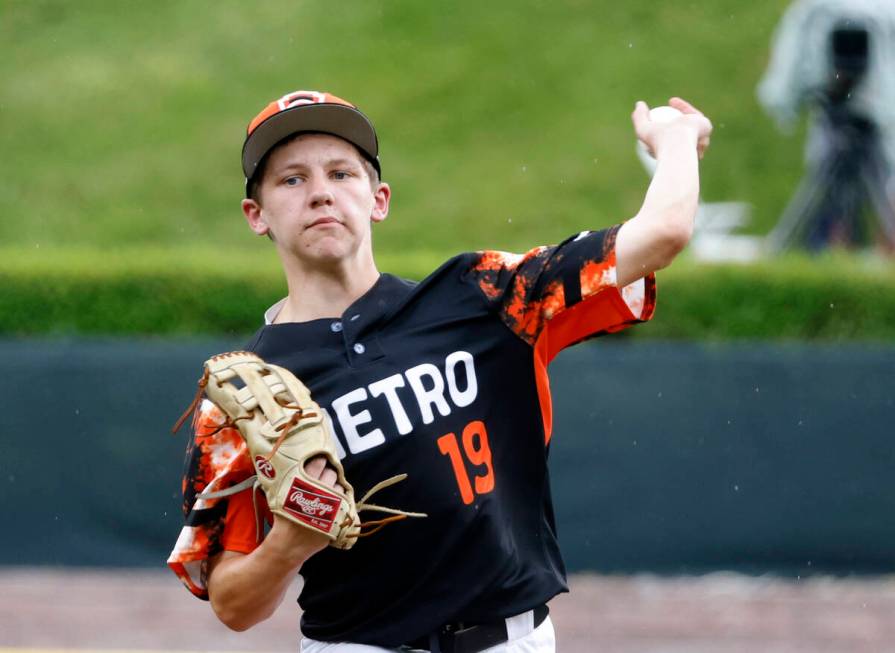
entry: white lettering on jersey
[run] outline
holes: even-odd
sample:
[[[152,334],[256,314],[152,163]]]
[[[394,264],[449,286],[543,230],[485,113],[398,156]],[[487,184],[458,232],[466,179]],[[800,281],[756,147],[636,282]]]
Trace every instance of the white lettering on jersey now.
[[[477,398],[477,382],[472,355],[464,351],[458,351],[449,355],[446,359],[446,375],[449,394],[454,404],[458,407],[464,407],[470,405]],[[460,364],[465,368],[466,384],[466,389],[462,391],[457,387],[456,373],[455,371],[458,364]]]
[[[434,414],[431,407],[435,405],[442,416],[450,415],[450,407],[444,397],[445,382],[438,367],[429,363],[424,363],[406,370],[405,375],[416,397],[424,424],[431,424],[434,420]],[[427,389],[422,381],[425,376],[431,380],[432,387]]]
[[[405,387],[405,383],[401,374],[396,374],[379,381],[377,381],[369,385],[370,393],[374,398],[384,394],[387,401],[397,427],[399,434],[404,435],[409,434],[412,430],[412,425],[404,409],[396,392],[397,388]]]
[[[365,409],[353,415],[350,410],[350,405],[367,400],[367,391],[363,388],[359,388],[334,400],[332,405],[350,451],[355,454],[380,445],[386,441],[382,430],[377,428],[364,435],[359,435],[358,426],[373,421],[369,410]]]
[[[435,409],[440,416],[445,417],[451,414],[452,407],[461,408],[471,405],[478,397],[478,387],[474,357],[469,352],[457,351],[448,355],[444,362],[444,374],[439,366],[429,363],[420,364],[408,369],[402,374],[394,374],[371,383],[366,387],[357,388],[333,400],[331,407],[335,419],[323,408],[324,417],[333,434],[339,459],[344,459],[348,453],[355,454],[380,446],[386,442],[384,430],[394,434],[387,422],[383,422],[368,432],[361,434],[358,427],[373,422],[372,413],[363,404],[384,396],[398,434],[404,436],[412,433],[421,418],[423,424],[432,424],[436,418]],[[409,415],[402,401],[400,390],[410,385],[404,393],[412,392],[419,407],[419,417]],[[341,429],[341,438],[336,435]]]

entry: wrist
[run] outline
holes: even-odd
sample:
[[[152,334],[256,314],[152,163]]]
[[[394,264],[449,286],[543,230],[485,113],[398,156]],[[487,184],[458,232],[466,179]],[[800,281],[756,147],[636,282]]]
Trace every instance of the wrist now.
[[[298,569],[313,555],[328,545],[328,540],[323,536],[319,535],[279,517],[275,516],[273,524],[261,545],[265,550],[265,555],[270,557],[274,563],[285,568]]]
[[[664,156],[673,156],[680,153],[696,153],[699,135],[697,130],[687,125],[682,125],[664,130],[660,138],[656,140],[655,151],[657,159]]]

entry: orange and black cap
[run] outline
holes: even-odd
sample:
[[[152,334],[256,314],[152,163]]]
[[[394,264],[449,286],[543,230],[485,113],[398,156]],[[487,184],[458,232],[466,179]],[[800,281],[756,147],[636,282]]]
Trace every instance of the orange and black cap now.
[[[316,132],[330,134],[341,138],[353,144],[381,175],[381,168],[378,155],[378,139],[372,123],[356,106],[343,99],[325,92],[311,91],[294,91],[270,103],[249,123],[242,153],[242,164],[247,186],[265,155],[278,143],[288,136],[300,132]]]

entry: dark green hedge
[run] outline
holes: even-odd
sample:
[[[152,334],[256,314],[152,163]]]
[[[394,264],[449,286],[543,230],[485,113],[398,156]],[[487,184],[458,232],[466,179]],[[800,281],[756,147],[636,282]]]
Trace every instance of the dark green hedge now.
[[[659,274],[659,302],[654,320],[647,330],[649,337],[671,339],[705,339],[826,340],[895,341],[895,277],[890,266],[877,269],[855,267],[855,260],[830,259],[812,262],[796,261],[778,265],[768,263],[758,266],[673,267]]]
[[[0,252],[0,334],[7,336],[44,335],[112,335],[243,336],[257,329],[263,310],[283,295],[286,289],[275,259],[269,250],[244,254],[235,261],[223,261],[218,252],[174,251],[136,251],[108,253],[88,252],[23,253]],[[659,305],[652,324],[630,331],[631,337],[669,339],[780,339],[895,341],[895,272],[891,263],[848,257],[816,259],[790,259],[747,266],[706,266],[684,260],[659,273]],[[445,257],[436,254],[416,253],[380,258],[382,269],[418,279]]]

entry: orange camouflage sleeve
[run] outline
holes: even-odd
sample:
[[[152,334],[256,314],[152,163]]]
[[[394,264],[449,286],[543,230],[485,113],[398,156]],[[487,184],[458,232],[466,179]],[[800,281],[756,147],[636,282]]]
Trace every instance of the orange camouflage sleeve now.
[[[220,428],[225,416],[212,402],[205,400],[201,405],[193,422],[194,436],[187,450],[182,488],[185,523],[167,561],[168,565],[194,595],[207,601],[206,568],[208,558],[225,550],[249,553],[257,547],[263,535],[263,520],[271,518],[262,492],[248,489],[226,497],[211,499],[196,498],[206,489],[222,490],[242,482],[255,473],[247,452],[245,441],[234,427]]]
[[[493,251],[480,252],[472,271],[480,289],[499,312],[502,320],[522,339],[541,350],[547,363],[562,349],[587,338],[618,331],[651,318],[655,305],[655,278],[652,274],[622,289],[616,287],[616,263],[615,242],[619,225],[605,230],[583,232],[555,246],[537,247],[522,255]]]
[[[656,289],[655,276],[651,274],[623,288],[617,288],[615,241],[620,225],[605,230],[583,232],[555,246],[537,247],[522,255],[493,251],[480,252],[470,271],[478,287],[506,325],[532,347],[534,372],[542,418],[544,442],[549,445],[552,433],[552,402],[547,371],[548,365],[562,349],[592,337],[615,332],[651,318],[655,307]]]

